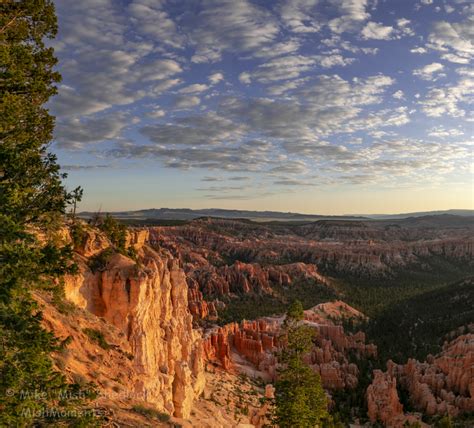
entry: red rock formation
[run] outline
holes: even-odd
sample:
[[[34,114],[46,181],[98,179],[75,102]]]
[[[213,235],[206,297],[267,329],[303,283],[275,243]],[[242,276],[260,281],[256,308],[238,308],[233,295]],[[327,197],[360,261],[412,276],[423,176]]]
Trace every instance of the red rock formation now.
[[[416,228],[407,223],[406,227],[381,227],[359,222],[319,222],[291,229],[282,226],[274,230],[268,227],[233,220],[206,219],[194,221],[186,226],[150,228],[149,242],[153,246],[168,249],[175,257],[179,258],[187,275],[188,283],[200,292],[190,296],[191,310],[195,317],[215,316],[212,309],[208,308],[204,300],[244,293],[271,294],[275,286],[290,286],[294,283],[309,281],[323,285],[328,283],[318,271],[326,269],[343,273],[383,276],[411,264],[421,264],[424,259],[433,255],[472,263],[474,256],[474,240],[469,235],[470,227],[454,229],[444,228]]]
[[[217,310],[216,303],[212,301],[211,302],[204,300],[203,294],[199,289],[198,285],[189,285],[193,283],[191,279],[187,278],[188,288],[188,304],[191,314],[197,318],[203,319],[207,318],[212,319],[217,319]]]
[[[403,419],[403,407],[400,403],[396,386],[396,379],[388,374],[378,370],[374,370],[374,376],[372,384],[368,387],[367,392],[368,415],[372,423],[379,421],[388,426],[397,426],[395,421]]]
[[[188,283],[193,285],[193,288],[198,288],[208,295],[215,295],[219,296],[228,295],[232,293],[242,293],[271,294],[273,286],[288,286],[295,281],[310,280],[325,284],[325,280],[318,273],[314,265],[306,265],[303,263],[299,263],[277,266],[262,267],[257,263],[244,263],[237,260],[234,264],[217,267],[207,264],[196,266],[196,263],[190,264],[185,267],[189,279]]]
[[[240,324],[234,323],[212,330],[206,334],[204,346],[206,356],[209,361],[216,361],[227,370],[231,369],[234,364],[233,357],[234,353],[244,358],[258,371],[269,380],[275,379],[277,364],[276,353],[281,345],[279,338],[283,318],[266,318],[253,321],[244,321]],[[326,389],[334,389],[355,388],[358,383],[358,369],[356,365],[348,361],[349,350],[360,358],[374,357],[376,353],[375,345],[365,343],[365,335],[361,332],[354,334],[345,334],[343,327],[333,324],[331,320],[319,318],[324,324],[307,321],[317,332],[315,346],[307,358],[308,362],[316,372],[320,374],[323,385]],[[317,307],[305,312],[306,314],[323,313],[324,305],[318,305]]]
[[[451,416],[457,416],[461,413],[474,411],[474,334],[465,334],[444,345],[443,350],[437,357],[429,356],[427,362],[421,363],[411,358],[405,365],[398,365],[390,361],[387,364],[387,372],[374,371],[374,380],[367,390],[368,413],[372,422],[379,420],[388,426],[401,427],[406,421],[411,422],[416,420],[413,415],[405,415],[399,401],[396,386],[397,382],[407,391],[411,404],[419,411],[430,416],[447,414]]]
[[[402,387],[408,391],[410,400],[414,407],[427,415],[444,414],[455,416],[463,412],[474,412],[474,334],[463,335],[444,345],[443,350],[436,358],[431,356],[423,364],[411,358],[405,365],[397,365],[390,361],[387,365],[388,373],[398,379]]]
[[[192,316],[188,307],[188,290],[185,274],[179,267],[179,261],[165,251],[158,253],[145,244],[146,234],[129,235],[128,242],[137,249],[140,264],[129,258],[117,253],[111,256],[104,271],[94,273],[89,269],[87,257],[96,254],[111,244],[101,233],[88,231],[78,259],[80,274],[66,279],[65,289],[66,297],[80,307],[103,319],[121,331],[128,341],[134,358],[132,364],[139,380],[130,386],[139,395],[160,409],[180,417],[189,417],[194,397],[200,394],[204,386],[204,370],[202,340],[200,333],[192,328]]]

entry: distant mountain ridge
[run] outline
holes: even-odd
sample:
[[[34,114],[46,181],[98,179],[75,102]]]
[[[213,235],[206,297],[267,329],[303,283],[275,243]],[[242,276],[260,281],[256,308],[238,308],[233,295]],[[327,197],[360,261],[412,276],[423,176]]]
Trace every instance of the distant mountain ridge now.
[[[452,209],[448,210],[441,210],[433,211],[417,212],[394,214],[371,214],[363,215],[367,218],[376,219],[399,219],[413,217],[437,216],[442,215],[451,215],[467,217],[474,216],[474,210],[464,209]]]
[[[215,217],[231,219],[247,219],[257,221],[304,221],[333,220],[380,220],[414,218],[432,216],[452,215],[466,217],[474,216],[474,210],[459,210],[455,209],[440,211],[418,212],[399,214],[334,215],[304,214],[300,213],[268,211],[234,210],[213,208],[207,209],[199,209],[195,210],[186,208],[153,208],[133,211],[121,211],[109,213],[118,218],[133,220],[145,219],[154,220],[191,220],[202,217]],[[79,215],[84,218],[92,217],[95,213],[91,212],[81,212]]]

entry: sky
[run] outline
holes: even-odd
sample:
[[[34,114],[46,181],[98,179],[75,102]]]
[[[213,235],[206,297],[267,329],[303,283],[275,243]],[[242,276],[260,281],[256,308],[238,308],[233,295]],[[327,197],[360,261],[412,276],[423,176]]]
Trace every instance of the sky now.
[[[456,208],[474,208],[473,114],[474,88],[474,3],[469,0],[79,0],[55,0],[60,29],[53,43],[63,79],[48,108],[57,117],[53,149],[67,175],[67,187],[83,186],[82,210],[116,211],[149,208],[228,208],[328,214],[391,213]]]

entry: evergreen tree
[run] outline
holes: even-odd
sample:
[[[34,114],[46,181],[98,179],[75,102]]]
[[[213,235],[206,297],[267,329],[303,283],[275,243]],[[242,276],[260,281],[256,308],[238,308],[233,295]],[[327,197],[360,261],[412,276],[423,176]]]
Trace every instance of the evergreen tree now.
[[[284,365],[280,372],[276,383],[275,402],[276,407],[275,414],[275,423],[282,428],[310,428],[321,426],[328,419],[327,406],[327,399],[321,384],[321,379],[304,360],[304,356],[309,352],[313,344],[314,334],[314,329],[303,324],[303,308],[300,301],[296,301],[289,307],[284,324],[284,334],[282,338],[286,345],[280,355],[280,362]]]
[[[48,146],[52,138],[54,119],[43,106],[56,91],[55,83],[61,78],[54,70],[56,60],[52,49],[45,46],[44,39],[54,37],[57,27],[53,2],[49,0],[7,0],[0,3],[0,301],[0,426],[27,426],[48,422],[47,409],[64,404],[58,398],[66,386],[64,377],[53,370],[50,354],[58,345],[54,336],[41,327],[41,314],[31,293],[37,290],[58,288],[57,281],[63,274],[73,270],[70,248],[55,244],[54,229],[59,223],[69,199],[62,184],[62,175],[54,155],[48,153]]]

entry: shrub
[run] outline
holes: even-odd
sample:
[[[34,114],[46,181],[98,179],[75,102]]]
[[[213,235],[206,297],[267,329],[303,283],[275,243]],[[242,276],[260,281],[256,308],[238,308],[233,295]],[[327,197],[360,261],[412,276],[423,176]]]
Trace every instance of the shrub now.
[[[81,222],[77,221],[78,222],[74,222],[70,229],[71,236],[73,244],[74,249],[80,248],[85,244],[86,236],[86,231],[84,226]]]
[[[154,408],[149,406],[139,405],[134,405],[132,408],[133,411],[146,417],[159,420],[161,422],[168,422],[170,419],[170,415],[167,414],[159,411]]]
[[[114,249],[108,248],[97,254],[89,259],[88,264],[89,268],[94,272],[101,272],[107,269],[107,265],[114,253]]]
[[[87,329],[83,329],[83,331],[89,338],[90,339],[95,342],[102,348],[106,350],[107,350],[111,349],[111,345],[107,343],[104,336],[102,332],[96,329],[86,328]]]
[[[99,229],[103,231],[115,246],[119,252],[124,253],[126,252],[125,246],[126,244],[126,226],[118,221],[109,214],[105,214],[107,215],[102,219],[99,224]]]

